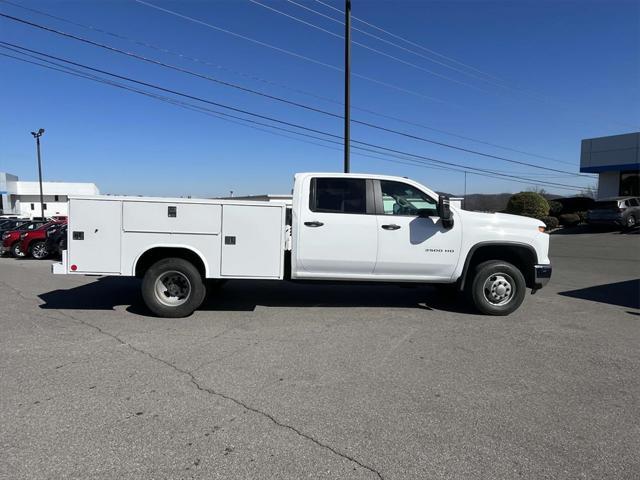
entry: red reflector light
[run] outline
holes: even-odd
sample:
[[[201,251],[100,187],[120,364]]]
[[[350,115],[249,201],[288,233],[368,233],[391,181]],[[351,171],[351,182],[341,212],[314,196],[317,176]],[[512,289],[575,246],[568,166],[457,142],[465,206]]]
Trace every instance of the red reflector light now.
[[[70,269],[73,271],[76,271],[77,269],[77,265],[73,264],[75,265],[71,265]]]

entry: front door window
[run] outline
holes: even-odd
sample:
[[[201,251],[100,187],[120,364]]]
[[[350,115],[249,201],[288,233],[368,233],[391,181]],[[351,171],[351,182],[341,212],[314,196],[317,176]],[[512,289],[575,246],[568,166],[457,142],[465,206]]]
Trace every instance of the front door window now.
[[[383,200],[383,215],[413,216],[417,216],[421,214],[424,216],[437,216],[437,203],[423,192],[410,185],[401,182],[391,181],[380,181]]]

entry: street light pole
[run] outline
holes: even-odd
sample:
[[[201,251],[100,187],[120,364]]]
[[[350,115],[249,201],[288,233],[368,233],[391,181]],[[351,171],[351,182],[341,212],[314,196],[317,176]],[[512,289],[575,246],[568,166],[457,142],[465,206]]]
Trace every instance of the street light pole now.
[[[41,128],[36,132],[30,132],[36,140],[37,152],[38,167],[39,179],[40,199],[41,207],[41,219],[44,220],[44,205],[43,194],[42,175],[41,160],[40,141],[40,137],[44,134],[45,130]]]
[[[351,0],[345,0],[345,61],[344,112],[344,173],[350,173],[350,77],[351,43]]]

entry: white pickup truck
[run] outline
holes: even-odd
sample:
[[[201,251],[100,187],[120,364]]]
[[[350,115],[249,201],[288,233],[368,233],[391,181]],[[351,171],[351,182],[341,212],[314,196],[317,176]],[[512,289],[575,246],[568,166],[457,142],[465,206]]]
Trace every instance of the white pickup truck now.
[[[97,196],[91,197],[69,197],[68,249],[63,252],[62,262],[53,265],[54,274],[138,276],[142,279],[142,297],[153,314],[165,317],[182,317],[190,314],[203,303],[208,285],[219,283],[205,280],[250,279],[379,282],[412,282],[441,285],[450,290],[465,292],[479,311],[493,315],[507,315],[520,307],[527,289],[538,290],[550,280],[552,268],[548,257],[549,237],[541,221],[512,215],[476,213],[449,206],[448,200],[420,184],[405,178],[366,174],[300,173],[295,176],[292,202],[202,199]]]

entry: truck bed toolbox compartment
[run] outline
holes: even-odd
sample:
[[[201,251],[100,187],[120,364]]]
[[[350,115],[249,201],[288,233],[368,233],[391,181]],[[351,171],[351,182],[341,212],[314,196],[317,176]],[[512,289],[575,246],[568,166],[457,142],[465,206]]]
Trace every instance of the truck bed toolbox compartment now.
[[[223,232],[222,236],[221,273],[222,277],[253,277],[279,279],[283,276],[284,234],[285,230],[285,208],[281,205],[225,205],[223,207]]]
[[[123,206],[123,231],[129,232],[168,233],[201,234],[219,234],[221,226],[221,205],[206,203],[200,203],[145,201],[124,201]]]
[[[75,199],[70,203],[69,212],[68,245],[68,265],[74,265],[74,273],[88,273],[119,274],[121,270],[121,202],[114,200]]]

